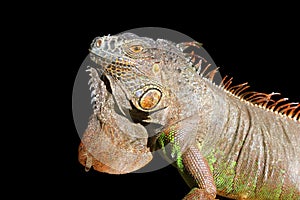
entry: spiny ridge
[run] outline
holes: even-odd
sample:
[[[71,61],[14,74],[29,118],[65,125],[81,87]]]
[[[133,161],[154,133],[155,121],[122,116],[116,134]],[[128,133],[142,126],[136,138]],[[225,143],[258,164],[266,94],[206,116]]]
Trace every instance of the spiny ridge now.
[[[296,121],[300,122],[300,104],[295,102],[287,102],[289,98],[283,98],[273,99],[273,97],[277,95],[281,95],[282,94],[273,92],[269,94],[253,91],[245,91],[250,87],[247,82],[237,85],[231,86],[233,77],[229,78],[227,77],[229,76],[225,76],[222,81],[220,85],[223,89],[229,92],[240,99],[254,104],[258,106],[271,111],[277,114],[281,114],[287,116],[292,119]]]
[[[232,86],[232,77],[228,79],[228,76],[225,76],[220,83],[220,87],[242,100],[246,101],[263,108],[271,111],[277,114],[281,114],[286,116],[296,121],[300,122],[300,104],[295,102],[287,102],[288,98],[273,99],[273,96],[280,95],[282,94],[274,92],[269,94],[253,91],[247,91],[250,87],[247,82],[240,84]],[[212,65],[208,63],[206,59],[196,54],[192,51],[189,55],[190,60],[195,70],[200,76],[209,79],[212,83],[214,78],[217,73],[219,68],[211,69]],[[192,46],[199,48],[201,48],[201,45],[196,45],[193,43],[186,43],[185,48]],[[202,70],[202,64],[206,65]]]

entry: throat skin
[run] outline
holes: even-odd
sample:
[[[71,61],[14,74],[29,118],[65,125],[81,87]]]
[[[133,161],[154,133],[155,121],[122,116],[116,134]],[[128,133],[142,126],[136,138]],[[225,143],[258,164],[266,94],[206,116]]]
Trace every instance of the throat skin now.
[[[300,124],[296,121],[245,101],[226,91],[222,88],[215,85],[203,77],[201,84],[204,89],[201,94],[201,107],[198,108],[200,117],[196,139],[202,155],[206,158],[215,182],[218,194],[235,199],[245,197],[249,199],[264,199],[267,195],[273,199],[292,199],[299,198],[300,192]]]

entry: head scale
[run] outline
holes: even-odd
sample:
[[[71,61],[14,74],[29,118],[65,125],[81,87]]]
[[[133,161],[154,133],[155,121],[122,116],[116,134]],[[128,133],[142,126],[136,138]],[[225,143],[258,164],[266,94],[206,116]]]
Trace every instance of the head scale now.
[[[165,106],[162,102],[163,94],[167,93],[166,89],[162,87],[161,81],[159,79],[158,72],[160,72],[159,66],[163,66],[175,56],[167,55],[171,53],[175,55],[183,54],[179,56],[185,59],[183,53],[172,43],[168,41],[159,39],[156,41],[150,38],[144,37],[140,37],[131,33],[122,33],[122,34],[111,36],[96,37],[91,44],[90,52],[90,56],[93,61],[99,65],[104,72],[106,76],[111,77],[110,81],[116,81],[122,84],[124,91],[127,91],[127,96],[137,108],[143,111],[149,112],[154,110],[163,108]]]

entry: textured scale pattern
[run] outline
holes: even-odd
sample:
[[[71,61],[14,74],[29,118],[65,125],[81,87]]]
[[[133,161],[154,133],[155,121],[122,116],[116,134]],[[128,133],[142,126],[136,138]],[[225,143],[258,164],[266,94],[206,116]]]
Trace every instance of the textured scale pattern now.
[[[175,160],[174,164],[192,190],[183,199],[215,199],[216,195],[237,199],[300,199],[300,108],[299,103],[289,102],[287,98],[280,98],[278,93],[265,94],[260,92],[250,91],[247,83],[232,85],[232,78],[225,77],[218,86],[212,81],[219,69],[210,69],[210,65],[205,58],[192,52],[186,51],[191,47],[202,48],[199,42],[185,42],[177,44],[163,39],[154,40],[146,37],[140,37],[131,33],[123,33],[118,35],[98,37],[91,43],[90,54],[91,60],[96,63],[98,67],[87,69],[91,77],[91,84],[94,106],[94,112],[91,118],[79,149],[79,161],[88,169],[92,167],[98,171],[117,174],[128,173],[144,166],[152,159],[150,152],[171,145],[171,152],[166,152],[166,157]]]

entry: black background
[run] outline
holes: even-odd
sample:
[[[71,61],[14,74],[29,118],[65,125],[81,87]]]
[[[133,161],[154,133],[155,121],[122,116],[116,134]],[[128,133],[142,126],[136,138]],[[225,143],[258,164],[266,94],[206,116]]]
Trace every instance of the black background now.
[[[130,9],[125,12],[119,11],[120,16],[113,18],[116,13],[109,9],[105,14],[105,7],[91,5],[90,9],[83,13],[80,9],[71,13],[60,11],[58,19],[52,20],[57,14],[54,10],[50,14],[50,19],[46,19],[41,25],[41,33],[35,33],[41,45],[48,45],[51,53],[47,53],[45,64],[51,66],[46,69],[51,73],[50,86],[47,95],[51,96],[53,109],[49,107],[47,114],[53,113],[55,117],[50,117],[43,129],[50,132],[46,138],[40,135],[40,147],[47,143],[47,157],[35,167],[42,170],[35,174],[41,178],[36,184],[48,189],[46,194],[58,196],[80,196],[85,198],[106,199],[180,199],[190,191],[174,167],[170,166],[155,172],[140,174],[112,175],[91,171],[87,173],[77,160],[77,151],[80,139],[76,131],[72,116],[72,93],[73,85],[78,69],[88,53],[89,45],[94,37],[110,34],[115,34],[129,29],[149,26],[169,28],[183,33],[200,42],[219,67],[222,75],[228,75],[234,77],[233,81],[237,84],[248,82],[253,90],[269,93],[273,92],[281,92],[283,97],[288,97],[293,101],[300,101],[299,92],[299,75],[298,71],[299,65],[299,32],[298,28],[299,22],[291,7],[286,7],[291,11],[283,14],[280,6],[274,9],[268,8],[259,9],[255,6],[248,11],[240,9],[219,13],[213,10],[205,14],[200,11],[189,11],[184,15],[178,11],[174,12],[174,16],[155,9],[150,12],[143,12],[142,10]],[[46,182],[48,186],[44,186]]]

